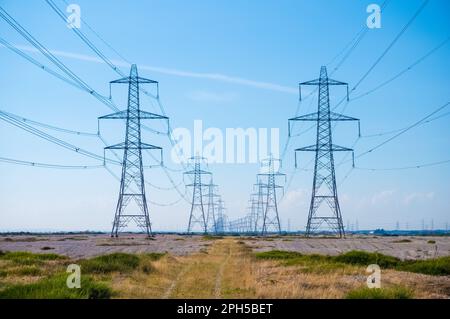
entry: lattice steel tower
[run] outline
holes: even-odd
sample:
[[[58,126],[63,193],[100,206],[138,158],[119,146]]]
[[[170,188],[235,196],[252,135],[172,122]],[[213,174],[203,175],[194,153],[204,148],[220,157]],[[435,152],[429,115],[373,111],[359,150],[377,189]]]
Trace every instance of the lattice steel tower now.
[[[211,181],[208,186],[208,191],[207,195],[208,199],[208,204],[207,202],[208,207],[206,220],[207,230],[211,230],[213,233],[217,233],[217,226],[216,221],[217,221],[216,217],[216,213],[218,206],[217,201],[219,197],[221,196],[216,193],[216,189],[218,185],[214,184],[212,178]]]
[[[338,198],[336,182],[333,152],[338,151],[354,151],[352,149],[332,144],[332,134],[331,121],[358,121],[359,128],[359,119],[335,113],[330,111],[329,90],[329,86],[339,85],[343,85],[347,86],[347,102],[348,100],[348,84],[328,78],[326,66],[322,66],[320,72],[320,78],[306,82],[300,83],[300,101],[301,99],[301,85],[319,86],[318,101],[318,112],[305,115],[289,119],[289,135],[291,130],[290,125],[291,121],[317,121],[316,141],[315,145],[299,148],[295,150],[295,161],[297,166],[296,151],[310,151],[315,152],[315,159],[314,174],[311,200],[306,231],[306,235],[309,236],[314,232],[319,231],[324,223],[341,237],[345,236],[344,228]],[[325,201],[331,210],[331,214],[320,209],[321,204]]]
[[[185,185],[193,188],[191,208],[187,232],[191,233],[195,225],[199,225],[204,233],[207,233],[207,223],[205,211],[204,207],[203,194],[203,190],[205,187],[209,187],[210,181],[204,184],[202,177],[203,175],[212,176],[211,172],[207,171],[201,169],[201,162],[206,160],[204,157],[196,156],[189,159],[194,162],[194,169],[183,173],[189,175],[193,175],[193,183]]]
[[[139,84],[156,84],[159,82],[139,77],[136,65],[132,64],[129,77],[122,78],[109,83],[112,84],[128,84],[128,105],[127,110],[118,112],[100,117],[99,120],[104,119],[121,119],[126,120],[126,125],[125,142],[106,147],[105,150],[124,149],[119,197],[116,208],[111,235],[113,237],[117,237],[121,229],[127,226],[130,221],[134,221],[148,236],[152,235],[151,224],[147,205],[144,181],[142,154],[143,149],[160,151],[162,162],[162,148],[157,146],[141,142],[141,119],[149,119],[168,120],[167,117],[152,113],[140,110],[139,93]],[[132,199],[136,204],[132,211],[127,213],[126,210],[131,210],[131,208],[126,209]]]
[[[275,159],[271,156],[267,159],[261,161],[261,168],[267,172],[263,173],[258,173],[258,183],[261,182],[261,179],[265,179],[265,183],[260,184],[261,189],[265,189],[265,194],[264,211],[262,225],[262,235],[266,235],[270,231],[274,231],[281,234],[281,226],[278,211],[277,193],[277,189],[283,189],[283,186],[277,185],[276,182],[276,177],[281,176],[285,177],[286,175],[279,172],[279,167],[281,167],[281,159]],[[278,167],[274,168],[276,164]]]

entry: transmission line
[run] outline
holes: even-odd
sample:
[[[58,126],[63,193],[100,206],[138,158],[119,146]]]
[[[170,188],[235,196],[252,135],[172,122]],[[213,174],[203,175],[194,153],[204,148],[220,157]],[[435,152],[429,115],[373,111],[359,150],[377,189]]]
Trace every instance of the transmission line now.
[[[370,73],[389,51],[393,46],[410,26],[425,7],[428,4],[429,0],[425,0],[413,16],[403,28],[397,35],[394,39],[372,65],[361,78],[355,85],[352,90],[353,92],[361,83]]]
[[[59,169],[93,169],[102,168],[105,166],[103,165],[68,165],[54,164],[38,162],[34,162],[15,159],[3,157],[0,157],[0,162],[1,162],[26,166],[38,167],[42,168]]]

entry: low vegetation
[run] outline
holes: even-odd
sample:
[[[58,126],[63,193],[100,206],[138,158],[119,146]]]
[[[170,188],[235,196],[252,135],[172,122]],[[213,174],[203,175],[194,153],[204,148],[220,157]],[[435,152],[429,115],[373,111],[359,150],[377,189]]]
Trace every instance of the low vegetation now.
[[[450,275],[450,256],[426,260],[403,261],[397,258],[377,253],[373,253],[362,251],[352,251],[336,256],[310,255],[306,255],[296,252],[273,250],[274,251],[261,252],[256,254],[256,258],[261,259],[270,259],[282,261],[283,265],[302,265],[309,264],[312,266],[322,266],[317,268],[318,270],[323,269],[333,269],[341,267],[345,265],[366,266],[373,264],[378,264],[381,268],[412,272],[433,275]]]
[[[104,255],[80,261],[80,265],[83,273],[94,274],[105,274],[113,272],[117,272],[126,273],[131,271],[135,269],[139,266],[140,260],[138,256],[132,254],[120,253],[114,253],[112,254]]]
[[[346,295],[346,299],[410,299],[414,297],[414,294],[412,290],[405,287],[399,286],[394,287],[386,288],[371,288],[365,287],[356,289],[351,291]]]
[[[49,253],[37,254],[26,252],[18,251],[20,252],[0,252],[0,260],[7,260],[12,262],[18,265],[36,265],[41,264],[46,261],[63,260],[67,258],[60,255]]]
[[[110,298],[113,292],[105,284],[96,282],[90,277],[86,276],[82,276],[81,285],[81,289],[71,289],[66,286],[67,274],[63,273],[57,275],[46,278],[34,283],[26,284],[18,284],[10,286],[3,290],[0,290],[0,299],[15,299],[19,298],[24,299],[102,299]]]

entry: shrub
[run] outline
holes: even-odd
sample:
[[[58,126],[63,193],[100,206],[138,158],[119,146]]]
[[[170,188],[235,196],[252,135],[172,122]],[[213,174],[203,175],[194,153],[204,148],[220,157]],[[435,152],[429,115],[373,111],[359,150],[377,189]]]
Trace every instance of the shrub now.
[[[261,259],[280,259],[278,260],[292,259],[299,258],[303,256],[301,253],[288,251],[274,250],[270,251],[256,253],[256,258]]]
[[[340,262],[347,264],[359,265],[366,266],[370,264],[377,264],[383,268],[391,268],[397,266],[401,262],[400,259],[390,256],[385,255],[378,253],[373,253],[362,251],[351,251],[340,255],[333,258],[335,261]]]
[[[442,257],[434,259],[424,260],[406,261],[401,264],[398,268],[398,270],[408,271],[410,272],[421,273],[431,275],[450,275],[450,256],[445,256],[447,257]]]
[[[410,299],[413,297],[413,293],[410,289],[400,286],[389,288],[372,288],[365,287],[357,289],[351,291],[346,295],[346,299]]]
[[[430,244],[434,244],[437,242],[434,240],[428,240],[427,243]]]
[[[123,253],[114,253],[112,254],[99,256],[91,259],[85,260],[80,261],[81,268],[83,273],[95,273],[100,274],[114,272],[129,272],[135,269],[139,266],[139,259],[136,255]]]
[[[399,240],[393,241],[393,243],[406,243],[413,242],[409,239],[403,239]]]

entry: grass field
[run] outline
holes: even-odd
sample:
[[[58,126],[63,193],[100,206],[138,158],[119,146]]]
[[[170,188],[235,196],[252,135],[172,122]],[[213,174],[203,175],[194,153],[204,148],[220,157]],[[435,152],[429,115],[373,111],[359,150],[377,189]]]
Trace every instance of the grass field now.
[[[51,253],[9,252],[0,253],[0,298],[375,298],[450,298],[450,256],[420,260],[405,261],[392,256],[362,251],[351,251],[337,255],[305,254],[297,252],[278,250],[271,250],[263,252],[254,252],[242,239],[234,237],[213,237],[209,236],[200,238],[206,244],[196,252],[181,256],[168,253],[132,253],[114,252],[89,258],[71,258]],[[381,289],[368,289],[366,285],[366,266],[375,263],[382,268]],[[70,264],[77,264],[81,266],[81,289],[69,289],[66,285],[67,274],[66,267]]]

